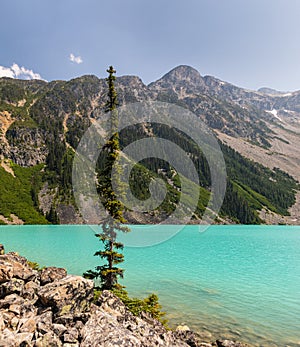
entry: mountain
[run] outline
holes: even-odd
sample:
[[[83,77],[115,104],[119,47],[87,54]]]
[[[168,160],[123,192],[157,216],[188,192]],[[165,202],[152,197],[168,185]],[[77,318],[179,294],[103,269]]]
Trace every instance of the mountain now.
[[[182,65],[175,68],[158,80],[146,86],[138,76],[123,76],[116,79],[119,105],[146,100],[163,101],[179,105],[193,112],[212,129],[220,141],[227,166],[228,178],[227,191],[219,219],[224,222],[261,223],[296,223],[298,216],[298,186],[295,180],[300,180],[300,150],[299,146],[300,120],[300,92],[282,94],[260,91],[245,90],[211,76],[202,76],[194,68]],[[99,118],[106,102],[107,87],[105,80],[89,75],[66,81],[45,82],[36,80],[28,81],[0,78],[0,178],[1,182],[0,213],[0,222],[51,223],[83,223],[82,218],[74,201],[71,176],[74,151],[87,128]],[[157,211],[141,214],[128,211],[126,216],[130,222],[145,223],[158,222],[174,210],[180,196],[180,184],[176,175],[172,174],[172,167],[160,161],[143,161],[135,170],[132,186],[137,196],[143,199],[149,197],[149,190],[144,183],[159,177],[165,181],[168,195]],[[161,126],[147,125],[139,129],[139,136],[147,137],[151,134],[168,138],[184,147],[197,165],[203,197],[193,218],[197,224],[206,206],[210,192],[210,179],[206,160],[202,153],[194,152],[192,141],[179,133]],[[134,139],[129,131],[124,133],[123,146]]]
[[[186,106],[196,114],[214,130],[222,141],[227,143],[242,154],[271,168],[276,166],[288,172],[296,179],[300,179],[299,162],[300,154],[299,149],[300,91],[278,95],[268,95],[258,92],[243,89],[210,76],[201,77],[195,69],[187,66],[181,66],[174,69],[159,80],[149,85],[150,89],[157,92],[157,99],[177,103]],[[188,82],[182,84],[181,80]]]
[[[274,96],[278,95],[277,96],[287,95],[291,93],[290,92],[286,92],[280,91],[270,88],[266,87],[263,87],[258,89],[258,92],[268,95]]]

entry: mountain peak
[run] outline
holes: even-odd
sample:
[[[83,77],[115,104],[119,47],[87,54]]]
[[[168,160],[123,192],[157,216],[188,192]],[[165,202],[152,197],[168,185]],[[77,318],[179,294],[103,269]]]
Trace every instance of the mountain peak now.
[[[205,87],[205,83],[203,78],[198,71],[194,68],[190,66],[186,65],[179,65],[170,71],[161,78],[155,82],[152,83],[148,86],[159,86],[163,88],[170,87],[180,86],[197,88],[201,88]]]
[[[174,68],[162,77],[162,79],[167,79],[173,82],[181,81],[192,82],[203,82],[202,78],[199,72],[194,68],[190,66],[186,65],[180,65]]]
[[[168,72],[165,76],[170,75],[181,75],[181,77],[201,76],[200,73],[194,68],[188,65],[179,65]]]

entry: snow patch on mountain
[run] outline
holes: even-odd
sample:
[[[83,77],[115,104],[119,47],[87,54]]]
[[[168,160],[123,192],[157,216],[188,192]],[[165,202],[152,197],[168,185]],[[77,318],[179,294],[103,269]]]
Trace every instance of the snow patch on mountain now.
[[[278,116],[278,110],[274,109],[270,110],[267,110],[265,111],[271,114],[276,118],[281,121],[283,120]]]

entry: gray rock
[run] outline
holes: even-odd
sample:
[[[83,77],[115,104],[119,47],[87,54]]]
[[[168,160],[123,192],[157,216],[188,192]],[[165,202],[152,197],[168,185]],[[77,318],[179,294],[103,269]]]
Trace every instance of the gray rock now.
[[[21,305],[25,303],[25,299],[21,297],[16,294],[11,294],[0,300],[0,308],[9,308],[12,304]]]
[[[65,269],[63,268],[52,267],[48,267],[43,269],[42,268],[40,280],[41,281],[41,285],[45,285],[45,284],[53,282],[61,279],[67,276],[67,273]]]
[[[80,314],[88,309],[93,296],[93,281],[85,279],[79,276],[73,276],[69,275],[62,279],[52,283],[49,283],[42,287],[41,288],[38,295],[41,301],[44,306],[51,306],[56,316],[62,316],[70,314]]]
[[[13,277],[18,279],[27,280],[31,278],[37,277],[38,273],[37,271],[30,268],[27,262],[26,258],[20,256],[16,253],[11,252],[0,256],[0,283],[8,281]]]
[[[24,285],[24,281],[20,279],[13,278],[8,281],[0,285],[0,298],[2,298],[10,294],[17,293],[15,294],[19,294],[23,291]]]
[[[8,329],[8,328],[4,328],[6,329],[3,329],[0,335],[0,346],[3,347],[14,347],[15,345],[14,346],[15,337],[15,333]]]
[[[44,335],[36,340],[35,345],[35,347],[61,347],[62,345],[62,343],[58,337],[53,332],[49,332]]]
[[[17,315],[20,315],[22,307],[20,306],[22,305],[15,304],[11,304],[9,307],[9,311]]]
[[[206,346],[207,347],[211,347],[212,345],[208,343],[204,343],[203,339],[202,339],[201,335],[194,332],[186,329],[186,326],[179,326],[180,328],[177,327],[176,331],[173,333],[175,337],[184,341],[191,347],[202,347]]]
[[[89,320],[81,331],[82,337],[81,347],[93,347],[104,346],[108,347],[121,346],[127,347],[138,346],[142,346],[142,345],[138,338],[135,336],[128,330],[119,325],[117,319],[105,312],[98,310],[94,312]]]
[[[70,328],[72,329],[68,329],[68,330],[63,336],[63,341],[66,343],[77,343],[78,341],[79,333],[78,335],[78,330],[75,328]]]
[[[109,347],[117,346],[150,347],[154,346],[169,347],[188,347],[188,345],[182,341],[175,338],[171,332],[167,332],[164,328],[159,325],[158,327],[150,325],[138,317],[136,317],[127,312],[127,319],[120,324],[117,317],[97,308],[91,315],[91,317],[84,327],[81,332],[82,338],[81,347],[89,347],[104,346]],[[116,310],[115,304],[113,307]]]
[[[11,263],[7,262],[4,260],[0,259],[0,283],[6,282],[12,279],[13,275],[13,266]]]
[[[48,311],[41,313],[37,318],[37,330],[43,334],[48,333],[52,331],[52,327],[53,315],[52,311],[48,310]]]
[[[32,346],[34,345],[31,342],[33,337],[33,333],[18,333],[10,331],[6,328],[3,332],[2,337],[0,334],[0,346],[5,347]]]
[[[110,292],[111,291],[104,290],[97,300],[96,303],[97,307],[98,306],[104,311],[114,315],[116,317],[124,318],[125,320],[125,316],[128,311],[126,307],[122,301],[117,297]]]
[[[18,331],[23,333],[24,332],[28,332],[33,333],[36,331],[37,325],[37,317],[35,316],[34,316],[27,318],[23,318],[19,320],[19,322]]]
[[[67,329],[64,325],[55,323],[52,326],[53,332],[59,337],[63,335],[67,330]]]
[[[19,319],[15,316],[11,319],[10,324],[10,325],[13,330],[17,330],[17,328],[19,324]]]
[[[24,286],[22,293],[22,297],[30,300],[35,301],[38,299],[37,294],[40,288],[40,284],[34,281],[28,281]]]
[[[4,245],[2,244],[0,244],[0,255],[6,254],[5,253]]]

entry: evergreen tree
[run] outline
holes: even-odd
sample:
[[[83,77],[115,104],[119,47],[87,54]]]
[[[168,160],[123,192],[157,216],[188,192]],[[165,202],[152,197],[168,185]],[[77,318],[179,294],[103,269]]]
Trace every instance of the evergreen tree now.
[[[59,218],[54,206],[52,205],[49,211],[49,212],[46,213],[46,218],[50,223],[55,224],[59,224]]]
[[[126,221],[123,216],[124,207],[117,197],[122,196],[123,187],[119,178],[123,168],[116,161],[120,151],[118,128],[117,95],[114,84],[116,72],[111,65],[107,72],[110,74],[106,80],[108,84],[108,99],[105,111],[110,113],[111,136],[104,146],[103,150],[105,154],[102,158],[103,160],[102,170],[98,175],[98,189],[104,206],[109,215],[102,223],[102,232],[95,235],[104,244],[104,250],[97,251],[94,255],[106,260],[106,264],[95,267],[95,270],[88,270],[83,276],[91,279],[100,278],[101,288],[110,290],[118,287],[118,277],[123,277],[124,270],[116,266],[124,261],[124,255],[120,252],[123,248],[123,244],[117,241],[117,230],[125,232],[130,230],[123,225]],[[114,183],[115,191],[112,187],[112,180]],[[114,168],[112,173],[113,164]]]

